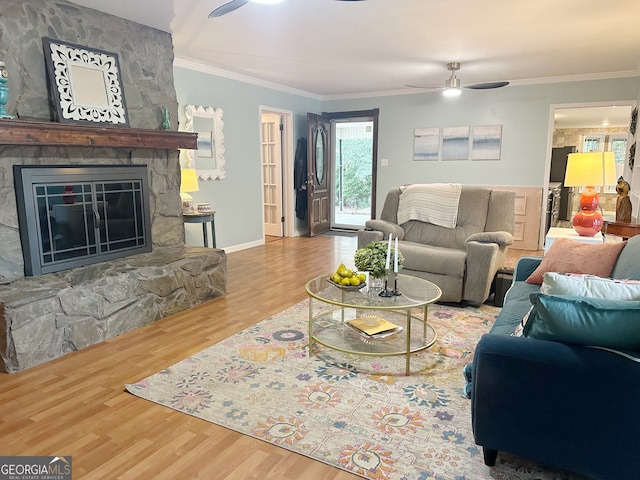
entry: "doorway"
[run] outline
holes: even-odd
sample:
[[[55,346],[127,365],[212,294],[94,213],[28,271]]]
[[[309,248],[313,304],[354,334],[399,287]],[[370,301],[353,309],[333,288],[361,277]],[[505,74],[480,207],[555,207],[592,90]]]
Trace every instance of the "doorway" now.
[[[260,156],[263,211],[263,236],[281,238],[287,236],[293,236],[293,201],[291,193],[293,189],[291,176],[284,173],[292,171],[292,153],[291,136],[292,112],[266,107],[260,107],[260,132],[261,152]]]
[[[333,176],[334,180],[332,196],[334,200],[331,229],[362,229],[366,221],[372,218],[373,164],[373,119],[365,118],[351,118],[331,121],[332,136],[333,142],[332,150],[334,171]]]
[[[616,156],[616,165],[617,175],[621,175],[630,180],[632,172],[628,165],[629,131],[631,111],[636,102],[606,102],[552,105],[550,114],[548,159],[545,172],[545,184],[547,193],[544,197],[544,206],[546,213],[543,217],[540,241],[541,245],[548,226],[571,226],[571,219],[578,208],[577,203],[579,196],[574,194],[573,189],[562,188],[567,154],[573,152],[604,151],[613,151]],[[607,202],[607,196],[601,197],[601,207],[605,217],[615,216],[615,186],[606,186],[601,188],[599,193],[610,195]],[[553,194],[554,188],[561,188],[557,206],[554,207]]]
[[[309,224],[309,235],[313,236],[328,230],[358,230],[364,227],[365,221],[375,217],[376,208],[377,152],[377,142],[379,109],[365,111],[333,112],[320,115],[307,113],[308,139],[307,161],[308,171],[307,189]]]

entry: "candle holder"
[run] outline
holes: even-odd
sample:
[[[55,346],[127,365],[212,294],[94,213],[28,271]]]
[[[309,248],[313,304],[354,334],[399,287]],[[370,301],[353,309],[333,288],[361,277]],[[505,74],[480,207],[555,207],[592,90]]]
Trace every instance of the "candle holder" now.
[[[400,296],[401,294],[397,287],[397,279],[398,273],[387,269],[387,273],[385,278],[384,289],[378,295],[382,297],[388,298],[396,296]],[[393,284],[393,290],[388,289],[392,280]]]
[[[397,285],[397,281],[398,273],[394,271],[392,274],[393,275],[393,279],[394,287],[391,293],[394,296],[398,296],[402,295],[400,291],[398,290]]]
[[[394,296],[394,295],[393,291],[389,290],[388,287],[389,276],[392,272],[388,269],[387,268],[384,283],[384,288],[379,294],[380,298],[381,297],[389,298]]]

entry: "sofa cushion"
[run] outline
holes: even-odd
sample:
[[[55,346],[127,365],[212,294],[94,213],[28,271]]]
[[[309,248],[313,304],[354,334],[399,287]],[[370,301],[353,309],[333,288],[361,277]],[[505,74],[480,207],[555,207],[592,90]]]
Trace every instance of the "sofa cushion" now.
[[[610,275],[618,257],[625,244],[624,242],[593,244],[589,244],[570,239],[561,238],[554,241],[538,267],[526,280],[527,283],[542,285],[544,273],[549,272],[588,274],[605,277]]]
[[[617,349],[640,350],[640,301],[621,301],[565,295],[547,295],[540,293],[533,293],[530,297],[533,308],[524,328],[524,336],[567,343],[607,347]]]
[[[611,277],[621,279],[629,279],[640,280],[640,258],[640,235],[630,238],[626,243],[626,245],[620,254],[613,270],[611,273]]]
[[[589,275],[566,274],[551,272],[544,273],[544,279],[539,292],[550,295],[566,295],[583,296],[593,298],[602,298],[611,300],[634,301],[640,301],[640,281],[634,280],[625,280],[605,278]]]
[[[522,322],[523,318],[531,308],[530,295],[539,291],[539,286],[525,283],[524,281],[519,281],[512,284],[505,296],[503,308],[497,317],[493,326],[489,332],[493,334],[501,334],[510,335],[515,331],[517,326]]]
[[[428,245],[413,242],[401,241],[398,247],[404,257],[403,268],[411,270],[426,272],[450,276],[460,278],[464,278],[466,259],[466,251],[452,248],[447,248]]]

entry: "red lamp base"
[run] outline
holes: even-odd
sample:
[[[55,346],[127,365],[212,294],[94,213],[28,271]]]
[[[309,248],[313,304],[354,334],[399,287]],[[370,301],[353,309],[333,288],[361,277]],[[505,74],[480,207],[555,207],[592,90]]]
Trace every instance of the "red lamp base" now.
[[[599,203],[599,199],[597,193],[593,187],[587,187],[582,194],[580,200],[580,209],[575,215],[572,222],[575,230],[580,236],[592,237],[602,230],[603,223],[602,216],[597,209]]]
[[[602,230],[603,224],[602,215],[598,212],[581,210],[575,214],[572,221],[574,229],[580,236],[592,237]]]

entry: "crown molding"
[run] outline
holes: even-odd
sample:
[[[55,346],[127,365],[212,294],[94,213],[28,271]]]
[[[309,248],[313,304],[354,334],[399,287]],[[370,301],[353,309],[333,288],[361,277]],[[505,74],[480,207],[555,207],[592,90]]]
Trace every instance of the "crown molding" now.
[[[380,91],[327,95],[320,95],[279,84],[240,74],[190,60],[179,58],[174,58],[174,66],[180,67],[238,81],[320,101],[341,100],[396,96],[431,92],[423,92],[418,89],[408,88]],[[623,71],[549,77],[540,77],[510,81],[510,86],[540,85],[545,84],[603,80],[621,78],[640,77],[640,67],[639,69]]]
[[[625,78],[640,77],[640,69],[632,70],[613,72],[606,72],[587,74],[547,77],[541,77],[511,81],[509,85],[533,85],[538,84],[561,83],[589,81],[614,79],[621,78]]]
[[[320,101],[322,97],[316,94],[256,78],[222,69],[190,60],[179,58],[174,58],[174,66],[209,74],[242,82],[279,91]]]

